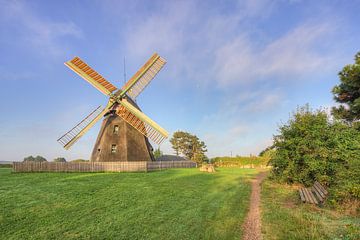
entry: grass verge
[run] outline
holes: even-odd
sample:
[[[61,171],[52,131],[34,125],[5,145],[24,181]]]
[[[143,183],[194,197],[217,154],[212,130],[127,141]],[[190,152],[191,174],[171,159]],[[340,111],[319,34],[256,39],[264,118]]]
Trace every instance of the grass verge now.
[[[269,158],[265,157],[259,157],[255,156],[247,157],[235,156],[237,157],[216,157],[212,159],[211,158],[211,162],[215,164],[218,167],[242,167],[248,165],[252,165],[256,167],[262,166],[266,166],[269,160]]]
[[[293,240],[297,239],[301,240],[308,239],[330,239],[334,240],[338,239],[351,240],[355,240],[360,239],[360,219],[357,217],[344,215],[334,211],[308,204],[301,203],[296,187],[277,183],[267,179],[262,183],[262,232],[265,239],[282,239]]]
[[[258,171],[251,169],[229,169],[220,169],[215,174],[202,173],[197,169],[173,169],[159,172],[145,173],[20,173],[12,174],[10,169],[0,169],[0,230],[2,239],[179,239],[239,239],[242,234],[241,226],[247,212],[249,203],[250,187],[248,180],[256,175]]]

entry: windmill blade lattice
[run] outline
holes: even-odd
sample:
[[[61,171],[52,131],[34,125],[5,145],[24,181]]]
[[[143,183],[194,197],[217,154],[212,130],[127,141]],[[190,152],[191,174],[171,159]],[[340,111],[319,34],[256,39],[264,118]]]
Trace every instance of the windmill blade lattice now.
[[[152,56],[134,75],[123,87],[122,90],[121,95],[127,94],[130,97],[135,100],[135,98],[139,95],[162,68],[166,63],[166,60],[161,57],[156,53],[152,55]]]
[[[127,100],[123,99],[115,112],[121,117],[128,123],[136,129],[145,136],[149,138],[157,144],[161,144],[164,139],[168,137],[168,132],[162,128],[155,122],[148,117],[143,113],[130,104]]]
[[[83,135],[99,120],[100,120],[103,115],[108,111],[108,108],[104,108],[101,105],[97,108],[86,117],[78,124],[73,128],[57,140],[65,149],[68,149]]]

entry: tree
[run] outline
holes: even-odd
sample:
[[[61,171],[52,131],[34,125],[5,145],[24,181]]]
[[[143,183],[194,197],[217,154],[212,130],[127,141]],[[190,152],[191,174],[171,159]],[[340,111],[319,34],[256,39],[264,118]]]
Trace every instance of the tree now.
[[[158,147],[153,153],[155,159],[156,159],[162,156],[163,154],[163,153],[160,149],[160,147]]]
[[[172,147],[174,150],[176,155],[179,155],[180,151],[181,141],[183,138],[185,134],[185,133],[186,132],[178,131],[174,133],[172,138],[170,140],[171,145],[172,143]]]
[[[195,152],[192,159],[195,162],[199,163],[208,162],[209,164],[209,160],[207,156],[206,156],[204,152],[200,151],[199,152]]]
[[[34,161],[37,162],[47,162],[47,160],[43,157],[39,155],[37,156],[36,156]]]
[[[178,131],[173,134],[173,136],[170,140],[172,147],[177,155],[182,154],[189,159],[198,163],[202,163],[202,162],[207,160],[205,153],[207,150],[205,143],[199,139],[196,135],[193,135],[187,132],[179,131]]]
[[[24,162],[31,162],[35,161],[35,158],[32,156],[27,156],[29,157],[25,157],[23,161]]]
[[[62,157],[57,157],[59,158],[56,158],[52,161],[55,162],[66,162],[66,159]]]
[[[335,101],[341,104],[339,107],[333,107],[332,112],[335,117],[339,119],[342,119],[349,123],[356,122],[360,120],[360,51],[355,56],[355,64],[346,65],[338,75],[340,79],[340,84],[334,87],[332,91],[333,92]]]
[[[25,157],[23,161],[26,162],[46,162],[47,160],[43,157],[38,155],[38,156],[35,157],[35,158],[32,156]]]

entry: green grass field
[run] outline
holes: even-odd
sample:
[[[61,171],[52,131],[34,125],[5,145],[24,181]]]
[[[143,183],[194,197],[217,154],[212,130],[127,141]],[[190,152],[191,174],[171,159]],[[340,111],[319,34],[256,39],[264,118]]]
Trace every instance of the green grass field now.
[[[341,213],[329,209],[316,207],[312,205],[300,203],[298,192],[295,188],[288,185],[275,183],[267,179],[263,182],[261,195],[262,201],[262,230],[264,239],[295,240],[313,239],[320,240],[324,239],[339,240],[356,240],[360,239],[360,218],[353,216],[347,216]]]
[[[32,173],[12,174],[10,169],[0,169],[0,238],[5,239],[178,239],[239,239],[242,234],[241,226],[248,209],[250,186],[248,180],[257,174],[257,170],[228,168],[220,169],[216,174],[202,173],[197,169],[173,169],[159,172],[145,173]]]

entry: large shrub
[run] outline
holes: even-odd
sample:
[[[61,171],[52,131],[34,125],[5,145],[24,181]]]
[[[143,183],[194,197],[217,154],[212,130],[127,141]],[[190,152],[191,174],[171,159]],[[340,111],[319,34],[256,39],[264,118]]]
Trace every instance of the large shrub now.
[[[62,157],[57,157],[59,158],[56,158],[52,161],[55,162],[66,162],[66,159]]]
[[[31,156],[29,156],[24,158],[23,162],[45,162],[47,161],[46,158],[43,157],[39,155],[35,157]]]
[[[46,158],[43,157],[39,155],[35,157],[35,162],[47,162]]]
[[[333,155],[340,159],[344,159],[343,164],[338,167],[336,174],[332,179],[333,191],[335,199],[352,199],[350,198],[360,199],[360,132],[356,129],[356,125],[352,128],[339,124],[334,125],[335,130],[334,132],[336,147]]]
[[[29,157],[25,157],[23,160],[23,162],[31,162],[35,161],[35,158],[32,156],[27,156]]]
[[[360,151],[360,135],[358,131],[342,123],[330,121],[326,112],[319,110],[313,111],[307,106],[298,109],[286,124],[279,127],[279,135],[274,137],[274,146],[276,150],[271,160],[273,176],[278,179],[290,182],[298,182],[307,185],[311,184],[316,180],[326,184],[331,187],[334,194],[338,199],[353,198],[359,198],[360,170],[359,171]]]

